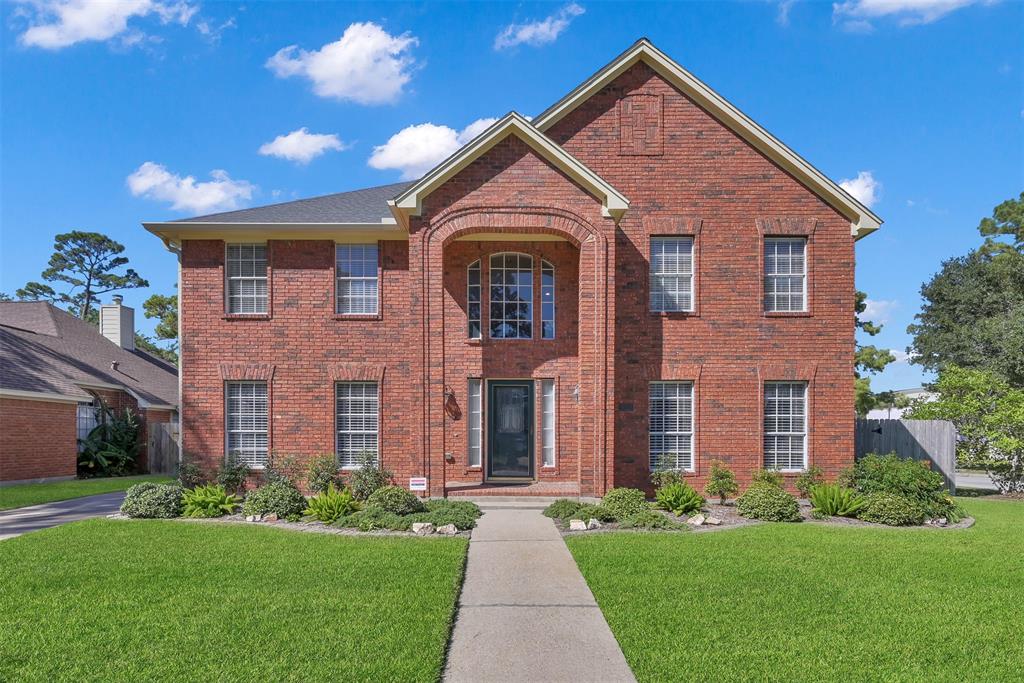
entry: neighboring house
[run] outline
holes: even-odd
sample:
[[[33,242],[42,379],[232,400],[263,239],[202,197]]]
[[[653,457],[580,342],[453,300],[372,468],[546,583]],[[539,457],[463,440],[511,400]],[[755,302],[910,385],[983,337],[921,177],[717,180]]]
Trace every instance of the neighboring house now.
[[[177,368],[160,359],[134,347],[134,310],[121,304],[121,298],[115,295],[113,304],[100,307],[100,329],[45,302],[0,302],[0,482],[9,483],[68,478],[76,476],[78,438],[83,437],[97,424],[101,402],[118,411],[129,407],[139,415],[142,424],[140,464],[144,471],[147,465],[145,445],[148,424],[174,421],[178,402]]]
[[[931,401],[937,399],[937,394],[920,387],[907,389],[896,390],[892,393],[899,397],[895,402],[882,408],[876,408],[869,411],[864,418],[869,419],[891,419],[896,420],[901,419],[903,415],[911,407],[904,402],[911,402],[919,400]]]
[[[182,448],[213,470],[230,451],[259,468],[271,453],[303,456],[335,452],[341,468],[357,467],[361,454],[370,453],[404,485],[434,495],[504,491],[495,484],[529,483],[514,493],[600,495],[613,486],[648,487],[652,468],[681,468],[695,486],[703,486],[712,460],[725,460],[745,482],[762,466],[784,470],[790,480],[811,463],[834,475],[854,459],[854,241],[880,227],[877,216],[644,39],[533,120],[509,113],[420,180],[177,221],[144,224],[181,257]]]

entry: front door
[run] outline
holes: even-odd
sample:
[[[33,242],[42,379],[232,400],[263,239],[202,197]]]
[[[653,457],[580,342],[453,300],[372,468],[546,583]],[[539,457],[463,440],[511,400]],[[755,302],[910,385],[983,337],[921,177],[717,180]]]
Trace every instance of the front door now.
[[[487,468],[488,478],[532,478],[534,473],[533,454],[533,382],[528,380],[493,380],[488,382],[489,391],[487,407],[488,417],[488,449]]]

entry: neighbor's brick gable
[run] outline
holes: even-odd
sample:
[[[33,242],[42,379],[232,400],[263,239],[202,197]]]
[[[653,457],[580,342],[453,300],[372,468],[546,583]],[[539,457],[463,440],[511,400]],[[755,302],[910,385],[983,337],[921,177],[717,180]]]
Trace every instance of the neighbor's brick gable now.
[[[4,398],[0,398],[0,481],[14,481],[75,476],[77,465],[77,408],[75,403]]]

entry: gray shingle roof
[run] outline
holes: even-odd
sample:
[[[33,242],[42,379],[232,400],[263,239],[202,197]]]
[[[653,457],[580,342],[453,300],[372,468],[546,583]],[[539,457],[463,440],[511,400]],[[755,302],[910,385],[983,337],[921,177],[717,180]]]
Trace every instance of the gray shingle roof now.
[[[270,205],[189,218],[174,222],[186,223],[193,222],[233,223],[380,223],[383,218],[392,218],[387,202],[409,187],[414,182],[403,182]]]
[[[118,346],[101,335],[96,326],[81,320],[45,302],[0,302],[0,388],[5,389],[58,394],[90,400],[92,396],[76,383],[119,385],[131,391],[148,403],[156,405],[178,405],[177,368],[143,351],[129,351]],[[111,361],[118,361],[117,370],[111,368]]]

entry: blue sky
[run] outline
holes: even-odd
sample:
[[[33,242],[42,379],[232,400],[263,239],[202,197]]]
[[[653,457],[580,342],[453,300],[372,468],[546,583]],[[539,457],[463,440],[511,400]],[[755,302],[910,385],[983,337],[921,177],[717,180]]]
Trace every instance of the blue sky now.
[[[97,4],[83,0],[37,0],[2,4],[2,149],[0,153],[0,290],[11,293],[44,269],[56,233],[74,229],[101,231],[124,243],[132,264],[153,286],[125,296],[136,308],[151,291],[173,292],[176,260],[138,224],[391,182],[420,171],[473,134],[487,120],[513,109],[530,116],[544,109],[641,36],[645,36],[835,180],[848,180],[886,221],[881,231],[858,243],[857,285],[869,293],[876,318],[887,324],[874,343],[903,351],[909,340],[904,330],[919,307],[918,289],[943,261],[978,244],[976,225],[997,204],[1024,189],[1024,3],[962,0],[846,0],[842,2],[643,3],[237,3],[149,0]],[[874,380],[875,388],[900,388],[921,383],[921,371],[902,361]]]

